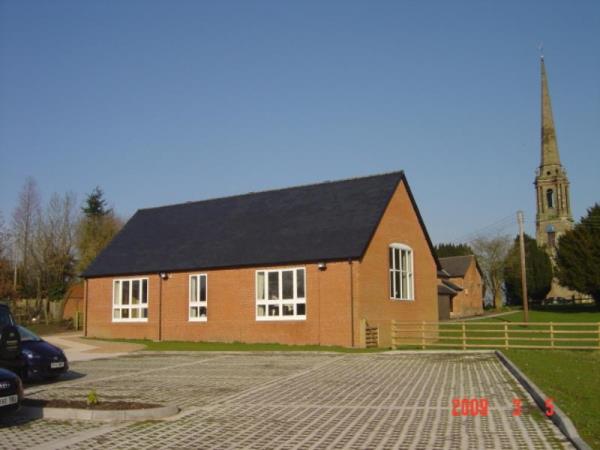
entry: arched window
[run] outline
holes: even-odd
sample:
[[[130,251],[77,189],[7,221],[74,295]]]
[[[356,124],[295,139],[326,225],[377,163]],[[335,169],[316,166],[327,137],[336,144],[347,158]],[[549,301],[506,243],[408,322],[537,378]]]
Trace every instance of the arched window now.
[[[552,189],[548,189],[546,192],[547,202],[548,208],[554,208],[554,192]]]
[[[413,253],[411,248],[403,244],[391,244],[389,250],[390,295],[390,298],[398,300],[414,300],[413,272]]]

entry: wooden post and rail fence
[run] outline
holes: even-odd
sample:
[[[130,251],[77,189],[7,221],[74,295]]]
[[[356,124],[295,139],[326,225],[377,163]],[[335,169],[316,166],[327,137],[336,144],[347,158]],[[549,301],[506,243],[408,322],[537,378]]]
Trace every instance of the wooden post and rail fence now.
[[[497,348],[504,349],[557,349],[580,350],[600,350],[600,322],[492,322],[470,321],[448,322],[411,322],[391,321],[392,348],[417,347],[424,349],[446,348],[471,349]]]

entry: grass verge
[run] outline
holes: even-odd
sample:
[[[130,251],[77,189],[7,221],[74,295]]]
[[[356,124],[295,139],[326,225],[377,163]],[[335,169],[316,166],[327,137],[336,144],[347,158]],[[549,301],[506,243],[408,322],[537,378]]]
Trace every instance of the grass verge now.
[[[593,306],[559,307],[561,306],[549,306],[531,310],[529,312],[529,322],[561,322],[565,323],[572,322],[600,322],[600,311]],[[524,312],[520,310],[510,314],[494,317],[482,318],[483,321],[516,322],[524,322]]]
[[[274,351],[297,352],[312,352],[316,351],[323,352],[356,353],[373,353],[389,350],[380,348],[348,348],[337,346],[297,345],[289,345],[273,343],[248,343],[234,342],[230,343],[208,342],[165,341],[138,340],[124,339],[100,339],[94,338],[94,340],[102,340],[116,342],[122,342],[140,344],[145,346],[145,350],[152,351],[225,351],[248,352]]]
[[[600,397],[600,352],[594,351],[544,350],[515,350],[502,350],[545,394],[554,399],[554,403],[560,407],[570,418],[582,437],[592,448],[600,450],[600,408],[598,404]]]
[[[427,329],[431,331],[434,339],[436,328],[439,332],[440,342],[431,341],[426,344],[431,348],[461,348],[463,331],[467,340],[468,348],[495,348],[504,349],[507,342],[512,346],[535,346],[548,348],[555,347],[567,349],[571,347],[592,347],[600,349],[600,311],[592,307],[581,306],[568,308],[547,307],[542,310],[532,310],[529,314],[529,323],[525,325],[519,325],[524,319],[522,310],[507,315],[492,317],[483,317],[479,319],[464,322],[464,329],[462,323],[453,321],[439,323],[439,328],[430,325]],[[418,323],[411,325],[405,325],[402,332],[405,336],[404,342],[408,344],[423,338]],[[554,333],[550,332],[549,322],[554,322]]]

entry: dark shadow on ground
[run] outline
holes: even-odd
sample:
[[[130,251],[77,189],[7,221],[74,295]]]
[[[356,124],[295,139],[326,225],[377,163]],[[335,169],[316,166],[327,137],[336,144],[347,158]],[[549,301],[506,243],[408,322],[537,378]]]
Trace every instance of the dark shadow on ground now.
[[[70,381],[82,378],[88,375],[87,374],[75,371],[70,370],[65,373],[61,374],[59,377],[50,379],[39,378],[31,379],[24,380],[24,388],[33,387],[37,387],[41,386],[54,384],[66,381]]]
[[[28,410],[21,408],[20,410],[15,412],[9,413],[4,413],[0,415],[0,430],[6,428],[20,426],[24,425],[39,419],[40,417],[36,417],[30,414]]]
[[[551,305],[544,305],[534,304],[530,305],[530,309],[537,311],[549,312],[572,313],[592,313],[600,311],[600,308],[593,304],[573,304]]]

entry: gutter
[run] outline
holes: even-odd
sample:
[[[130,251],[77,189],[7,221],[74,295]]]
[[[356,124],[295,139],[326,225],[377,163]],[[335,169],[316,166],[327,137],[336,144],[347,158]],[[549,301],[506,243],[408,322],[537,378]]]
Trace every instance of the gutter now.
[[[349,265],[350,275],[350,301],[351,323],[351,347],[355,347],[355,342],[354,319],[354,300],[353,277],[353,263],[351,259],[348,260]]]
[[[84,317],[84,336],[87,337],[88,335],[88,280],[87,277],[84,281],[84,312],[85,310]]]
[[[162,298],[163,278],[160,273],[159,276],[159,304],[158,325],[158,341],[162,341]]]

